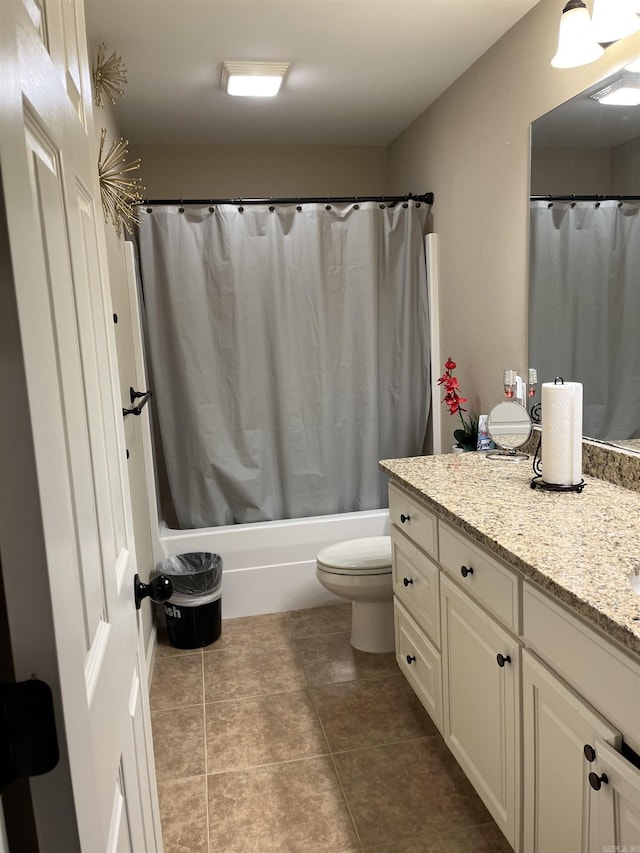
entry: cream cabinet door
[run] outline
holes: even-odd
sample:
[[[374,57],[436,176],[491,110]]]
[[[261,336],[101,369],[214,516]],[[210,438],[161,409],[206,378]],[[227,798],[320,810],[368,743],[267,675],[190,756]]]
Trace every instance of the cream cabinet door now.
[[[593,792],[594,812],[593,816],[589,852],[594,853],[637,853],[640,849],[640,766],[635,766],[640,762],[628,760],[604,741],[596,741],[595,746],[597,761],[592,771],[593,775],[590,780],[596,788]]]
[[[524,649],[522,656],[523,704],[524,853],[552,853],[557,850],[566,853],[588,853],[591,818],[596,794],[588,783],[588,775],[596,765],[592,756],[597,756],[596,745],[600,739],[619,746],[621,735],[530,652]]]
[[[519,708],[520,644],[444,575],[441,579],[444,734],[446,742],[505,836],[517,851],[519,844],[519,741],[520,735]]]

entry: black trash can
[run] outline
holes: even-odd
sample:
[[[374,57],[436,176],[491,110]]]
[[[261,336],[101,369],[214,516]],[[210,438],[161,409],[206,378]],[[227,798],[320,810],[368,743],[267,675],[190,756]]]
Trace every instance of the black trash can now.
[[[158,567],[158,573],[168,576],[172,581],[174,590],[172,596],[164,605],[169,641],[174,647],[182,649],[195,649],[211,644],[221,636],[221,609],[222,559],[219,555],[207,552],[194,552],[167,558]]]

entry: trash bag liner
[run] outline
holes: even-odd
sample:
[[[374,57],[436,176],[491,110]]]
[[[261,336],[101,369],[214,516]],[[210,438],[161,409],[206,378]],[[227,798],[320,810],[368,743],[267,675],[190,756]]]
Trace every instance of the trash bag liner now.
[[[192,552],[167,558],[158,567],[157,572],[170,577],[174,588],[174,593],[184,597],[196,597],[209,596],[221,586],[223,561],[220,555],[207,552]]]

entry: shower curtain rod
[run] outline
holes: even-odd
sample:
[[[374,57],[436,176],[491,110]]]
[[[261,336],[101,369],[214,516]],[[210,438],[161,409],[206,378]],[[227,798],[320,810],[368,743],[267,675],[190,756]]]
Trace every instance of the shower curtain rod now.
[[[530,195],[530,201],[600,201],[640,201],[640,196],[624,195]]]
[[[146,199],[139,205],[191,205],[195,204],[204,205],[228,204],[241,205],[274,204],[330,203],[344,203],[377,202],[393,205],[411,200],[429,205],[434,204],[434,195],[432,191],[424,194],[410,194],[398,196],[381,195],[383,196],[305,197],[265,198],[218,198],[196,199]]]

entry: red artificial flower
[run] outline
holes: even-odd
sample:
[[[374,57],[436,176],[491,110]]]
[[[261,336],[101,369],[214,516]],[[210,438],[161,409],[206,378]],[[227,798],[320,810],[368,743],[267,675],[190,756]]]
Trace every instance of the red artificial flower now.
[[[449,357],[445,363],[445,372],[438,380],[438,384],[444,386],[446,392],[443,401],[448,407],[451,415],[459,415],[463,428],[454,431],[454,436],[458,441],[460,446],[470,449],[475,449],[475,442],[477,438],[477,420],[471,415],[468,424],[464,419],[462,413],[468,410],[462,406],[469,400],[458,393],[459,389],[458,379],[451,374],[456,367],[456,363]]]

